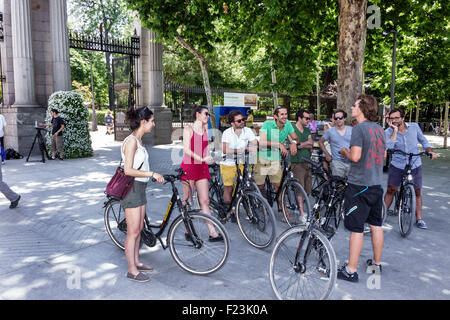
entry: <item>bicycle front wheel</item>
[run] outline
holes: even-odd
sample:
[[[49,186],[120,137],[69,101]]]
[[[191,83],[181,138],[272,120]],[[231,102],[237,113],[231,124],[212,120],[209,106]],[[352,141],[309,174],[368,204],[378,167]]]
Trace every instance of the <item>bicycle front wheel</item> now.
[[[310,212],[310,206],[309,199],[304,189],[299,182],[293,180],[289,180],[283,188],[281,194],[281,198],[282,210],[285,222],[291,227],[302,223],[302,215],[305,222]]]
[[[406,185],[403,190],[403,194],[401,195],[398,219],[399,217],[399,227],[400,233],[402,237],[406,237],[410,234],[412,230],[412,226],[413,216],[415,216],[416,208],[416,200],[415,191],[412,185]]]
[[[224,264],[229,254],[230,242],[226,231],[220,222],[215,218],[206,214],[195,212],[189,212],[185,221],[181,215],[174,220],[168,232],[168,242],[171,254],[178,265],[183,269],[191,273],[199,275],[204,275],[212,273],[220,269]],[[223,237],[223,241],[212,242],[209,237],[213,227],[218,234]]]
[[[255,192],[248,192],[238,198],[236,206],[236,215],[238,226],[244,238],[253,246],[257,248],[265,248],[271,245],[276,233],[275,218],[272,209],[266,199]]]
[[[327,299],[333,290],[336,281],[337,273],[337,266],[335,252],[330,243],[322,233],[316,229],[312,229],[310,236],[306,236],[306,231],[304,227],[298,226],[286,230],[279,238],[274,247],[270,260],[269,275],[272,288],[277,298],[281,300],[310,300]],[[299,245],[302,238],[304,239],[301,248]]]
[[[127,228],[125,212],[123,207],[121,205],[119,200],[111,200],[107,205],[105,209],[104,216],[104,221],[107,232],[114,244],[118,247],[123,250],[125,249],[125,244]]]

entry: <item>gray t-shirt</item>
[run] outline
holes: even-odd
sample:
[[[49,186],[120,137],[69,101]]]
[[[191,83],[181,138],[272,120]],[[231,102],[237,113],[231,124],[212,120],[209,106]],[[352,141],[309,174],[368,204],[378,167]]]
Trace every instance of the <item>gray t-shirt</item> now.
[[[326,142],[328,139],[330,143],[333,160],[343,161],[344,162],[349,163],[349,160],[344,158],[339,152],[343,147],[349,149],[352,131],[352,127],[348,126],[345,126],[346,130],[343,136],[337,131],[336,127],[332,127],[325,132],[323,136]]]
[[[350,146],[357,146],[362,147],[361,159],[357,162],[351,162],[350,171],[348,177],[348,181],[349,183],[361,186],[367,186],[382,185],[383,170],[383,163],[386,144],[384,131],[376,122],[365,121],[353,127],[351,138]]]

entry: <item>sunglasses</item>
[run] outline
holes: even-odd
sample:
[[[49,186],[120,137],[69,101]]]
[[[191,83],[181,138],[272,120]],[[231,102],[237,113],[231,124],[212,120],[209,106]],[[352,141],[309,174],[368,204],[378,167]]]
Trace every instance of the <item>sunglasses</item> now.
[[[344,119],[343,115],[342,117],[334,117],[334,120],[343,120]]]
[[[206,116],[210,116],[210,113],[209,112],[205,112],[204,115]]]
[[[304,119],[308,120],[312,120],[311,119],[310,117],[304,117]]]
[[[245,119],[239,119],[233,122],[238,123],[244,122],[247,120]]]

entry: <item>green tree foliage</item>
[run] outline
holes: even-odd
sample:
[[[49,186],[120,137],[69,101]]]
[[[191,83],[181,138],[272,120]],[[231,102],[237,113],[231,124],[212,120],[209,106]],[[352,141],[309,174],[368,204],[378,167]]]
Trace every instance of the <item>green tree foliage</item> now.
[[[450,67],[449,53],[448,32],[449,23],[448,19],[449,1],[413,0],[401,0],[396,2],[386,1],[376,1],[381,10],[382,25],[380,29],[367,30],[367,47],[365,55],[366,89],[377,96],[385,105],[389,105],[390,98],[391,73],[393,40],[392,35],[385,38],[382,34],[382,30],[391,31],[395,26],[398,31],[395,94],[395,107],[402,107],[411,112],[418,103],[418,96],[421,102],[427,102],[430,117],[439,105],[449,100],[448,81],[448,71]]]
[[[94,91],[95,89],[95,101],[97,105],[104,106],[108,106],[108,79],[106,66],[103,58],[103,54],[99,52],[88,52],[76,49],[70,49],[70,56],[71,74],[72,82],[72,89],[82,94],[83,101],[91,103],[92,99],[90,64],[89,59],[93,57]]]

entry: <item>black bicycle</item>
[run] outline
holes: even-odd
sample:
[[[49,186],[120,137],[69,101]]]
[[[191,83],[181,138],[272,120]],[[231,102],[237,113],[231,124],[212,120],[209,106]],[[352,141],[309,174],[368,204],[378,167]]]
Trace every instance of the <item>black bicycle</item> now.
[[[404,170],[404,173],[400,187],[397,191],[394,198],[394,215],[398,215],[399,223],[399,230],[402,237],[406,237],[412,232],[412,222],[416,212],[416,198],[412,174],[412,159],[417,156],[426,155],[431,159],[432,155],[425,151],[417,154],[409,153],[405,153],[404,151],[395,149],[396,150],[392,150],[392,154],[397,153],[404,155],[408,157],[407,163]]]
[[[219,178],[213,178],[209,188],[210,204],[211,211],[223,224],[232,219],[230,212],[234,212],[239,229],[244,238],[253,246],[257,248],[265,248],[270,246],[276,235],[276,231],[275,218],[271,207],[262,195],[253,179],[250,169],[249,158],[249,151],[244,152],[246,153],[234,156],[237,173],[237,176],[233,188],[230,203],[225,203],[223,196],[223,186],[219,184]],[[218,167],[213,167],[215,171],[215,175],[220,175]],[[239,163],[242,162],[242,173]]]
[[[172,185],[172,196],[163,220],[161,224],[151,224],[146,214],[144,221],[144,227],[141,233],[141,242],[150,247],[154,247],[158,240],[164,250],[168,248],[176,263],[183,269],[194,274],[203,275],[212,273],[220,269],[224,264],[229,254],[230,244],[229,238],[225,229],[217,219],[209,215],[201,213],[197,210],[191,210],[187,202],[183,205],[175,184],[184,173],[181,169],[177,169],[178,175],[163,175],[166,182]],[[104,220],[107,232],[116,246],[124,250],[127,228],[125,212],[118,198],[109,197],[105,204]],[[162,235],[168,225],[175,205],[181,214],[170,224],[165,243],[162,239]],[[216,241],[209,236],[214,229],[224,241]],[[159,229],[156,234],[152,228]]]
[[[311,299],[315,300],[328,298],[334,287],[337,276],[337,265],[335,252],[330,242],[320,229],[318,215],[314,216],[311,213],[311,218],[307,221],[306,226],[295,226],[284,231],[279,237],[276,242],[271,256],[269,268],[269,275],[273,291],[278,299],[285,299],[302,300]]]
[[[281,160],[282,170],[282,176],[278,190],[276,191],[268,176],[266,176],[263,192],[271,208],[276,201],[277,203],[278,211],[282,210],[284,221],[291,227],[303,223],[302,219],[306,220],[311,208],[308,196],[305,191],[302,185],[295,179],[288,163],[288,157],[283,155]],[[281,209],[278,200],[280,200],[281,204]]]

